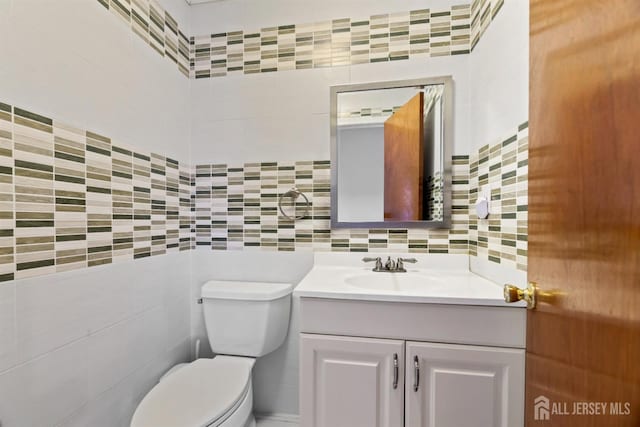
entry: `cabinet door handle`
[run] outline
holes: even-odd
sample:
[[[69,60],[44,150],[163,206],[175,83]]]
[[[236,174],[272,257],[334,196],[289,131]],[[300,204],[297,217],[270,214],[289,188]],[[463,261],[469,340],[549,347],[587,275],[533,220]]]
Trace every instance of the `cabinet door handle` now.
[[[414,356],[414,392],[417,392],[419,388],[420,374],[419,361],[418,356]]]
[[[394,371],[393,378],[393,389],[397,389],[399,377],[399,370],[398,357],[397,353],[394,353],[393,364],[393,373]]]

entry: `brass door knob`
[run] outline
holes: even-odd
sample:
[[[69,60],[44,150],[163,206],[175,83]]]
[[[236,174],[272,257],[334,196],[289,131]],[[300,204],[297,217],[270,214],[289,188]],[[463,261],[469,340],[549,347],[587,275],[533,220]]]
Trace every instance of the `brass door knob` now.
[[[510,303],[514,303],[522,300],[526,301],[528,309],[533,309],[536,305],[536,299],[537,287],[534,282],[529,282],[529,283],[526,289],[521,289],[516,286],[508,284],[504,285],[504,298],[505,302]]]

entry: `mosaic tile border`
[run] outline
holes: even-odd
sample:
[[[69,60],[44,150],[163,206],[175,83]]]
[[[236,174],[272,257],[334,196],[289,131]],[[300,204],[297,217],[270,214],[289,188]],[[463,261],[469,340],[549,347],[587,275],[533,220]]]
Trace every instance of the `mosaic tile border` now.
[[[453,168],[454,175],[452,228],[447,230],[403,229],[330,229],[330,162],[326,160],[316,161],[253,163],[231,166],[224,164],[196,165],[195,190],[196,245],[199,249],[204,247],[216,250],[257,250],[291,251],[295,250],[373,252],[393,251],[423,253],[468,253],[468,156],[455,156]],[[311,203],[311,214],[309,218],[293,222],[282,217],[277,210],[278,196],[294,185],[308,196]]]
[[[176,64],[178,70],[186,77],[190,77],[190,58],[189,37],[180,30],[178,22],[154,0],[96,0],[104,7],[130,27],[132,31],[140,37],[159,54]]]
[[[93,132],[76,128],[15,106],[0,103],[0,281],[4,281],[162,254],[173,251],[188,250],[193,247],[192,188],[194,184],[191,169],[175,160],[155,153],[144,153]]]
[[[377,15],[356,19],[344,18],[314,23],[284,25],[251,31],[240,30],[225,33],[198,35],[191,38],[192,76],[196,78],[220,77],[228,75],[262,73],[289,70],[330,67],[401,60],[418,57],[430,57],[470,53],[471,13],[469,4],[453,5],[445,10],[434,10],[424,9],[397,13]]]
[[[474,0],[472,4],[458,4],[442,10],[424,9],[370,16],[366,18],[342,18],[324,22],[282,25],[250,31],[242,30],[194,36],[190,38],[191,54],[191,77],[196,79],[235,75],[342,66],[464,54],[469,54],[475,47],[490,24],[502,7],[504,0]]]
[[[471,215],[469,221],[469,255],[478,257],[525,271],[527,270],[528,225],[528,122],[525,122],[504,139],[484,146],[470,158],[469,185],[470,212],[474,212],[474,204],[482,188],[490,191],[490,214],[487,220],[479,220],[476,215]]]
[[[473,51],[491,22],[496,16],[503,6],[505,0],[473,0],[470,6],[471,12],[471,30],[470,51]]]
[[[187,37],[180,29],[176,20],[154,0],[96,0],[104,7],[121,20],[158,53],[175,63],[183,75],[195,79],[292,70],[331,67],[471,53],[503,4],[505,0],[475,0],[470,4],[454,5],[445,10],[424,9],[371,16],[364,18],[342,18],[316,23],[290,24],[251,30],[240,30]]]

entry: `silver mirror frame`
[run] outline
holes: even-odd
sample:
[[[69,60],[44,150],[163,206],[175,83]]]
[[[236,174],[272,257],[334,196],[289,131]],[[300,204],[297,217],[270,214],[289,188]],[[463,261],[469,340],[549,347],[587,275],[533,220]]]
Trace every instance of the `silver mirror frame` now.
[[[355,84],[332,86],[330,90],[330,127],[331,149],[331,228],[358,228],[383,229],[428,228],[439,229],[450,228],[451,224],[452,202],[452,159],[453,137],[453,80],[451,76],[441,76],[441,77]],[[384,89],[389,89],[416,86],[439,85],[444,85],[443,98],[444,123],[443,128],[444,135],[443,150],[443,221],[387,221],[365,222],[345,222],[338,221],[338,169],[337,146],[337,99],[339,93]]]

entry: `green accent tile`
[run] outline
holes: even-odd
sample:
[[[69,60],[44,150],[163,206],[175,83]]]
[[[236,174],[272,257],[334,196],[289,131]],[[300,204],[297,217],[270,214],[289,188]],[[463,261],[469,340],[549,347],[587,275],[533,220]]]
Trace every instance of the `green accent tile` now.
[[[38,114],[27,111],[17,107],[14,107],[14,114],[22,117],[28,119],[39,122],[46,125],[50,126],[54,125],[52,119],[46,117]]]
[[[48,260],[35,261],[31,262],[19,263],[16,266],[17,271],[30,270],[28,269],[40,268],[54,265],[55,261],[52,259]]]

